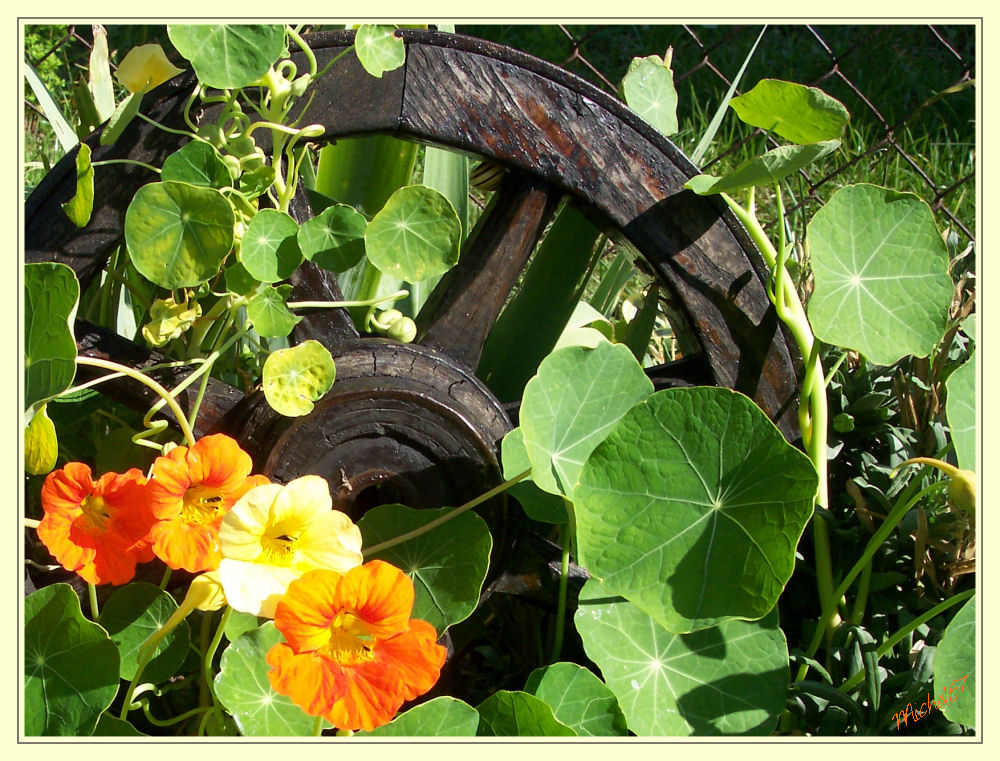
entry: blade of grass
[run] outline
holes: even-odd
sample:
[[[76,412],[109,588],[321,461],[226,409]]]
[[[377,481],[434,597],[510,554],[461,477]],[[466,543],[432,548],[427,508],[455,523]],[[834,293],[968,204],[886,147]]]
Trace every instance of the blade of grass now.
[[[24,73],[30,87],[38,101],[57,138],[64,153],[72,149],[77,144],[78,139],[74,129],[69,123],[35,70],[26,60],[24,66]]]

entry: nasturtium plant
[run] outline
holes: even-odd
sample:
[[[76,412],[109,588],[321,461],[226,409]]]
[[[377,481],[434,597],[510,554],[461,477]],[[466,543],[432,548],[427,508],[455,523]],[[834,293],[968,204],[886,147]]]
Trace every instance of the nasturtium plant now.
[[[619,89],[628,106],[650,124],[667,136],[675,134],[678,130],[677,109],[678,96],[674,84],[669,58],[666,60],[656,55],[633,59]]]
[[[33,263],[24,265],[25,311],[24,369],[25,375],[25,407],[29,409],[37,403],[51,398],[70,387],[75,375],[76,344],[72,329],[80,292],[79,282],[70,267],[59,263]]]
[[[154,585],[146,583],[133,583],[116,590],[102,608],[98,622],[107,632],[118,648],[121,657],[120,675],[123,680],[131,680],[137,672],[139,649],[149,637],[157,632],[177,609],[177,604],[171,596]],[[174,675],[186,658],[189,648],[189,634],[187,622],[183,621],[155,646],[152,657],[146,665],[143,674],[149,682],[164,682]]]
[[[839,140],[828,140],[805,145],[788,145],[780,146],[750,160],[732,172],[723,176],[701,174],[686,182],[685,187],[702,196],[717,193],[729,193],[746,188],[773,183],[782,179],[837,150],[841,144]]]
[[[26,427],[24,437],[24,463],[25,471],[33,475],[40,475],[48,473],[55,468],[58,456],[58,442],[56,430],[53,422],[49,417],[46,411],[46,405],[42,404],[31,418]]]
[[[342,272],[357,264],[365,255],[364,236],[368,221],[357,210],[347,204],[332,204],[317,216],[303,223],[299,229],[297,236],[298,245],[305,258],[332,272]]]
[[[795,549],[811,513],[817,485],[816,471],[804,455],[787,443],[776,427],[750,399],[727,389],[709,387],[668,389],[656,393],[627,412],[585,462],[574,495],[580,562],[602,581],[605,593],[623,595],[670,631],[688,632],[709,627],[733,618],[758,619],[772,609],[795,567]]]
[[[168,34],[171,42],[180,53],[190,61],[200,80],[207,86],[222,89],[232,89],[250,86],[266,74],[271,65],[279,59],[285,46],[285,32],[283,27],[278,25],[249,25],[200,24],[196,25],[168,25]]]
[[[198,286],[216,274],[232,246],[235,217],[232,205],[219,191],[182,182],[168,181],[147,184],[138,190],[126,212],[124,230],[128,251],[137,270],[150,281],[166,289],[175,289]]]
[[[373,76],[379,78],[386,72],[400,67],[405,62],[405,45],[402,39],[396,36],[394,25],[366,25],[359,26],[355,40],[358,59],[367,72]]]
[[[232,715],[244,736],[290,736],[310,734],[315,720],[294,704],[289,697],[275,693],[267,675],[270,668],[265,659],[267,652],[284,638],[269,620],[261,626],[244,633],[234,639],[222,654],[219,674],[215,680],[215,692]]]
[[[495,693],[482,702],[476,709],[480,716],[477,736],[518,736],[522,737],[543,736],[576,736],[576,732],[571,728],[557,719],[549,705],[538,698],[526,692],[501,690]]]
[[[951,373],[946,381],[947,395],[946,410],[951,435],[959,466],[964,469],[973,471],[977,470],[976,447],[977,434],[976,415],[976,355],[974,354],[968,361]]]
[[[196,140],[188,143],[165,159],[160,176],[161,181],[170,181],[183,182],[193,185],[221,189],[233,185],[233,179],[230,172],[218,151],[211,144]]]
[[[806,144],[840,139],[850,118],[849,113],[842,103],[818,88],[775,79],[763,79],[749,91],[732,99],[729,105],[745,123],[771,132],[793,143]]]
[[[687,635],[670,632],[637,607],[608,591],[595,579],[589,579],[581,591],[575,622],[588,657],[598,666],[607,685],[617,697],[631,731],[640,736],[735,735],[766,735],[772,731],[785,704],[788,681],[788,653],[785,638],[779,627],[776,611],[757,622],[731,621]]]
[[[262,388],[266,399],[272,408],[281,414],[289,416],[299,416],[308,414],[319,399],[332,387],[336,373],[335,364],[328,350],[315,340],[307,340],[293,347],[276,351],[269,355],[263,366]]]
[[[532,479],[537,486],[550,493],[571,497],[581,470],[589,455],[627,411],[652,393],[654,387],[626,346],[601,343],[592,349],[569,347],[553,352],[540,364],[537,375],[526,384],[520,412],[520,421],[524,444],[532,469]]]
[[[861,183],[839,189],[810,221],[807,233],[815,284],[808,306],[808,316],[817,337],[831,344],[856,350],[876,364],[889,365],[908,354],[920,357],[928,355],[943,334],[954,287],[948,272],[948,254],[929,206],[916,196]]]
[[[460,700],[446,696],[440,696],[402,712],[389,723],[368,732],[358,733],[365,736],[388,737],[416,737],[421,736],[448,737],[475,736],[479,723],[479,714],[475,709]]]
[[[88,736],[93,731],[102,712],[111,705],[119,686],[119,655],[116,646],[102,627],[84,618],[76,592],[67,584],[55,584],[34,592],[25,599],[24,662],[25,675],[24,698],[25,735]]]
[[[976,725],[976,598],[972,597],[959,610],[946,628],[943,636],[935,651],[933,663],[934,677],[934,693],[936,697],[947,696],[938,706],[949,720],[968,726]]]
[[[453,207],[444,195],[426,186],[408,185],[394,192],[367,226],[364,236],[368,260],[382,273],[415,283],[446,272],[458,261],[462,225]]]
[[[625,719],[616,697],[609,687],[589,670],[574,663],[560,662],[534,671],[529,677],[525,686],[525,691],[536,696],[550,706],[556,719],[570,727],[580,736],[628,736],[628,730]]]
[[[266,337],[281,337],[288,336],[294,327],[302,318],[294,314],[287,306],[287,299],[292,289],[290,285],[283,285],[275,287],[265,285],[251,297],[247,303],[247,314],[259,335]]]
[[[472,512],[461,514],[440,527],[382,550],[377,550],[379,544],[437,521],[453,509],[418,510],[399,505],[384,505],[368,510],[358,523],[366,547],[377,548],[368,558],[385,560],[400,568],[414,581],[415,597],[412,616],[432,624],[439,633],[468,617],[476,607],[489,564],[492,538],[484,520]]]
[[[302,261],[302,253],[299,248],[297,240],[299,226],[289,214],[273,209],[263,209],[254,216],[242,238],[240,260],[251,276],[264,283],[274,283],[287,279],[295,270]]]
[[[80,143],[76,157],[76,191],[73,197],[62,206],[67,215],[77,227],[84,227],[88,224],[93,210],[94,194],[94,170],[91,164],[91,149],[86,143]]]

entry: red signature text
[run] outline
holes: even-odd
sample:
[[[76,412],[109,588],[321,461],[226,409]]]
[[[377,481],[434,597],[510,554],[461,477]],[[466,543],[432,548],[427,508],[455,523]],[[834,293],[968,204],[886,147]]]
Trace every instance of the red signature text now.
[[[898,729],[901,723],[906,727],[910,719],[917,721],[923,718],[934,708],[940,709],[945,705],[955,702],[963,693],[968,674],[955,680],[943,691],[941,696],[935,701],[928,692],[927,700],[916,708],[910,703],[901,711],[893,715]]]

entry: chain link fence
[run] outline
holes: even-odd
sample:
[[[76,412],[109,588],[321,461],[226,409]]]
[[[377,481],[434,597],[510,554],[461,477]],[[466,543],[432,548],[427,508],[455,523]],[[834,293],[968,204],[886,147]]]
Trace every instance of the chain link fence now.
[[[842,150],[826,162],[803,171],[798,195],[788,210],[822,202],[836,187],[853,182],[876,182],[916,193],[932,206],[940,223],[952,233],[952,245],[962,250],[975,242],[976,217],[974,80],[977,31],[975,25],[781,25],[768,27],[737,25],[604,25],[600,26],[494,24],[458,27],[458,31],[512,45],[560,65],[613,93],[633,57],[671,51],[683,131],[672,138],[689,154],[751,50],[755,49],[735,92],[746,91],[765,76],[818,86],[843,101],[853,116]],[[58,59],[65,69],[77,75],[85,66],[92,38],[90,26],[69,26],[46,50],[26,51],[28,61],[38,70]],[[717,135],[706,171],[716,162],[737,162],[759,147],[760,131],[740,130],[731,116]],[[125,27],[120,45],[146,42],[156,27]],[[42,113],[29,99],[25,112],[26,130],[37,129]]]

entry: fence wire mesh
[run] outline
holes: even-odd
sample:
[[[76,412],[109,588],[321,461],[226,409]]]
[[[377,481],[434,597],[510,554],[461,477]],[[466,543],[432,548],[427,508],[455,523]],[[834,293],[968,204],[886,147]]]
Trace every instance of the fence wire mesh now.
[[[488,24],[459,27],[457,31],[496,40],[552,61],[614,93],[632,57],[671,51],[675,80],[680,98],[678,112],[682,131],[671,138],[686,152],[692,150],[760,35],[758,44],[737,87],[736,94],[748,90],[763,77],[785,79],[820,87],[846,104],[853,118],[842,150],[826,162],[802,171],[798,194],[788,210],[821,203],[838,186],[853,182],[877,182],[918,194],[931,205],[941,225],[953,233],[952,244],[964,249],[975,241],[976,217],[975,73],[977,28],[972,23],[943,25],[780,25],[767,27],[740,25],[534,25]],[[90,26],[68,26],[50,47],[26,51],[27,60],[38,70],[56,59],[69,71],[79,74],[85,66],[92,38]],[[743,129],[730,116],[718,133],[702,169],[736,163],[760,146],[761,132]],[[26,130],[35,130],[44,115],[29,99],[25,113]],[[130,44],[144,41],[156,28],[136,26],[125,32]]]

